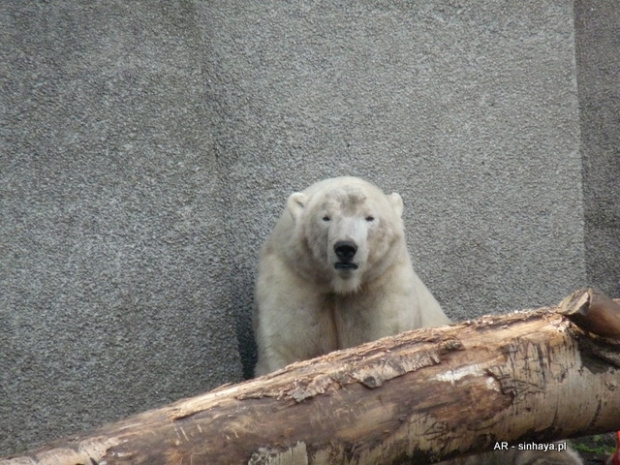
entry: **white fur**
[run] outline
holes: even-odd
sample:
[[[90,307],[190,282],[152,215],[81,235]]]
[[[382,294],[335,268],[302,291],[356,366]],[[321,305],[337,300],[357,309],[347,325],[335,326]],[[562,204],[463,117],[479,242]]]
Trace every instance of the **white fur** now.
[[[298,361],[416,328],[449,324],[448,320],[435,299],[413,270],[406,245],[402,221],[403,203],[401,196],[395,193],[387,196],[375,186],[358,178],[342,177],[324,180],[290,196],[286,208],[263,248],[256,285],[255,333],[258,347],[257,375],[262,375]],[[358,247],[352,261],[358,269],[336,269],[337,257],[333,246],[339,241],[350,241]]]

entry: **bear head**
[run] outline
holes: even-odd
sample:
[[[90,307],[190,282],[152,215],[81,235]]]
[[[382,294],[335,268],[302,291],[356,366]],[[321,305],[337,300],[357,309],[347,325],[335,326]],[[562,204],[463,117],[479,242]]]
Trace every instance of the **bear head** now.
[[[366,283],[381,275],[402,256],[405,246],[402,220],[403,202],[399,194],[386,195],[377,187],[358,178],[345,177],[325,180],[314,185],[304,191],[292,194],[287,201],[287,208],[295,225],[294,237],[298,247],[294,259],[307,272],[313,269],[314,278],[326,282],[333,292],[340,294],[356,292]]]

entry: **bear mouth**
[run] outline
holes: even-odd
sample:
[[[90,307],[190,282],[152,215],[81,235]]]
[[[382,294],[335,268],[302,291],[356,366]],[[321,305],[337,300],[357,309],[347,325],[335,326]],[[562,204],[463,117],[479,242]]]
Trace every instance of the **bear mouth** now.
[[[358,265],[354,263],[350,262],[337,262],[334,264],[334,268],[338,270],[354,270],[358,268]]]

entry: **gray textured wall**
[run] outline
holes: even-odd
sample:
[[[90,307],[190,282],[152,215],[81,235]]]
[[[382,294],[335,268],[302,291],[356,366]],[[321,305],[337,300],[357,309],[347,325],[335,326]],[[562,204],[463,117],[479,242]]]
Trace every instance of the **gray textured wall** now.
[[[588,281],[583,212],[596,212],[599,192],[582,185],[581,133],[602,139],[607,135],[587,133],[601,115],[579,120],[585,104],[578,86],[576,56],[573,4],[564,0],[510,2],[394,1],[152,1],[50,2],[0,1],[1,150],[0,155],[0,455],[241,379],[250,373],[254,355],[251,331],[252,286],[259,248],[290,193],[324,177],[347,174],[362,176],[404,196],[410,247],[418,271],[453,319],[552,303]],[[617,152],[584,151],[603,166],[586,172],[592,181],[618,173]],[[603,40],[589,36],[580,43],[588,49]],[[608,253],[618,259],[620,248],[616,239]],[[590,216],[588,232],[599,223]],[[608,126],[616,140],[619,129]]]
[[[617,0],[605,0],[594,3],[582,0],[575,2],[577,56],[584,179],[585,244],[588,279],[610,295],[620,296],[620,5]]]

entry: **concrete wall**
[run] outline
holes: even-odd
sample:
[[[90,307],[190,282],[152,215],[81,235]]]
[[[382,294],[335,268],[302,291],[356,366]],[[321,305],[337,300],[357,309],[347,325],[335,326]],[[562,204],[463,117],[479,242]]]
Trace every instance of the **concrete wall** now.
[[[405,199],[409,245],[418,271],[453,319],[553,303],[588,281],[584,213],[596,210],[599,192],[582,185],[581,134],[599,123],[579,118],[584,105],[578,86],[573,4],[564,0],[511,2],[395,1],[168,1],[43,2],[10,0],[0,2],[0,78],[1,82],[0,223],[0,456],[249,376],[255,358],[251,329],[252,291],[259,248],[281,210],[288,194],[324,177],[348,174],[366,177],[388,191],[399,191]],[[585,173],[597,180],[620,171],[610,151],[599,171]],[[620,246],[612,241],[606,255],[618,258]],[[588,48],[601,42],[596,37],[581,42]]]
[[[585,236],[586,266],[589,281],[595,284],[610,295],[620,296],[620,198],[620,4],[614,0],[606,0],[594,3],[580,0],[575,3],[576,28],[577,70],[579,87],[584,183]]]

